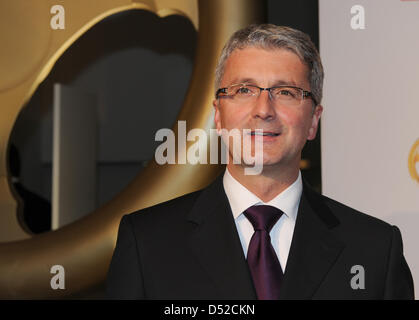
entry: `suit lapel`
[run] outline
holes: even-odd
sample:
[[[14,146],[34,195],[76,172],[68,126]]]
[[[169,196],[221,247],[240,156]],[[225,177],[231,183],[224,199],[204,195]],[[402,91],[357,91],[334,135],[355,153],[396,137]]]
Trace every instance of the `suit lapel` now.
[[[337,259],[343,249],[344,244],[333,236],[330,230],[340,223],[324,203],[321,196],[313,191],[305,183],[304,185],[292,242],[284,276],[284,280],[281,291],[281,299],[308,299],[312,298],[314,294]]]
[[[217,288],[219,297],[227,299],[257,299],[248,267],[237,232],[232,213],[223,186],[221,174],[211,185],[202,191],[189,215],[189,221],[196,225],[189,238],[189,245],[193,253]],[[339,224],[338,220],[324,203],[321,196],[312,190],[304,183],[292,242],[283,281],[280,299],[311,299],[344,248],[344,244],[332,234],[331,229]]]
[[[237,231],[234,220],[223,186],[221,174],[209,187],[203,190],[190,213],[189,218],[190,222],[196,224],[196,227],[191,235],[189,244],[192,251],[214,283],[221,298],[232,299],[255,299],[256,296],[250,274]]]

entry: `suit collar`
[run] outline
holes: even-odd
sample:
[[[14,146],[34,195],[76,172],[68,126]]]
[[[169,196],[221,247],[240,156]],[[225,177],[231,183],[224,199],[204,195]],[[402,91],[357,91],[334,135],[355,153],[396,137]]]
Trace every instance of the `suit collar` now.
[[[226,168],[223,178],[223,185],[235,219],[239,217],[245,210],[254,205],[264,204],[265,205],[269,205],[277,208],[284,212],[287,217],[295,221],[297,214],[299,202],[302,191],[302,181],[301,172],[299,171],[297,178],[294,182],[274,198],[268,202],[264,202],[258,197],[245,187],[230,174],[228,168]]]
[[[255,299],[256,297],[246,259],[243,252],[230,207],[223,186],[222,180],[223,176],[219,175],[216,179],[210,186],[203,190],[194,205],[188,217],[190,222],[196,224],[196,228],[190,237],[189,245],[191,250],[214,283],[219,297],[226,299]]]
[[[332,229],[339,225],[339,221],[331,211],[325,204],[322,196],[314,191],[304,182],[297,219],[283,283],[281,297],[283,299],[311,299],[344,248],[344,244],[332,234]]]

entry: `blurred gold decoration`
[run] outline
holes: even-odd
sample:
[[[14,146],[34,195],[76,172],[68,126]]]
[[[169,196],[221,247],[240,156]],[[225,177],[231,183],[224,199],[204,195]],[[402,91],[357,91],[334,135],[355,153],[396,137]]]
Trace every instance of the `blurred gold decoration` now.
[[[18,223],[16,215],[17,204],[10,191],[6,168],[6,150],[12,129],[20,110],[29,100],[39,85],[47,76],[60,56],[83,34],[97,23],[110,15],[127,10],[140,9],[151,11],[162,17],[175,14],[186,16],[198,31],[198,41],[192,77],[184,103],[177,120],[187,120],[187,128],[201,128],[207,130],[213,127],[212,110],[214,71],[218,56],[225,42],[234,31],[254,22],[262,22],[264,18],[263,2],[256,0],[105,0],[40,0],[34,1],[15,0],[0,2],[0,128],[0,298],[57,298],[83,291],[104,281],[115,244],[120,217],[127,213],[168,200],[203,187],[209,183],[220,170],[221,166],[209,165],[172,165],[160,166],[152,162],[121,192],[107,204],[80,220],[58,230],[32,236],[26,233]],[[51,276],[50,267],[58,264],[64,266],[66,290],[52,290],[50,286]],[[65,8],[65,30],[54,30],[50,27],[51,7],[58,4]]]
[[[300,169],[303,170],[307,170],[311,168],[311,163],[309,159],[301,159],[300,162]]]
[[[415,143],[413,145],[410,151],[408,160],[408,164],[409,172],[411,176],[415,181],[419,183],[419,172],[417,168],[416,167],[417,163],[419,163],[419,139],[417,139]]]

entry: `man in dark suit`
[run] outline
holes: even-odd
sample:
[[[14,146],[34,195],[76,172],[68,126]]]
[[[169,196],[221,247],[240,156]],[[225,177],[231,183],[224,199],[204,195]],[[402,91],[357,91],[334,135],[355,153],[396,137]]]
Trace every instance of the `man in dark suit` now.
[[[108,294],[109,298],[136,299],[412,299],[414,295],[412,276],[403,255],[402,242],[399,228],[354,210],[315,192],[302,180],[299,168],[302,148],[307,141],[315,138],[323,108],[320,104],[322,96],[323,70],[318,52],[307,35],[291,28],[268,25],[253,25],[234,33],[223,49],[216,72],[215,125],[229,149],[229,159],[225,173],[204,189],[123,217],[108,277]],[[256,144],[263,144],[261,160],[253,160],[240,153],[241,163],[232,162],[235,151],[230,147],[228,133],[234,129],[242,130],[242,143],[250,143],[252,154],[258,153]],[[245,169],[256,165],[257,161],[263,166],[259,174],[248,174]]]

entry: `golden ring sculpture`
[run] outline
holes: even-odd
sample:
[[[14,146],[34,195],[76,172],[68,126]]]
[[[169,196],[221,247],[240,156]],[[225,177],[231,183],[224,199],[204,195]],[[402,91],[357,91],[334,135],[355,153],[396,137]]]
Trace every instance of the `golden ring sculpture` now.
[[[410,151],[408,159],[408,164],[409,172],[413,180],[414,180],[419,183],[419,172],[416,167],[416,164],[419,163],[419,139],[417,139],[415,143],[413,145]]]
[[[189,19],[198,31],[198,39],[193,71],[188,90],[177,120],[186,120],[187,128],[201,128],[208,131],[213,125],[213,112],[212,108],[214,72],[218,56],[225,42],[234,31],[254,22],[264,22],[264,3],[258,0],[114,0],[62,0],[57,3],[52,0],[14,0],[0,2],[0,112],[0,298],[60,298],[81,292],[104,282],[115,245],[119,221],[124,214],[159,203],[203,187],[209,183],[220,170],[222,166],[212,165],[159,165],[152,161],[135,178],[130,184],[109,202],[83,218],[57,230],[36,235],[27,234],[19,224],[16,215],[17,203],[11,192],[6,165],[6,158],[8,142],[13,126],[20,111],[52,69],[59,57],[84,33],[106,17],[119,12],[136,9],[148,10],[162,17],[175,14],[182,15]],[[58,3],[65,8],[65,30],[53,30],[49,23],[53,15],[49,10]],[[53,275],[49,272],[53,265],[62,265],[65,270],[65,290],[52,290],[50,284]],[[6,230],[8,239],[3,238]],[[173,129],[177,133],[176,124]]]

